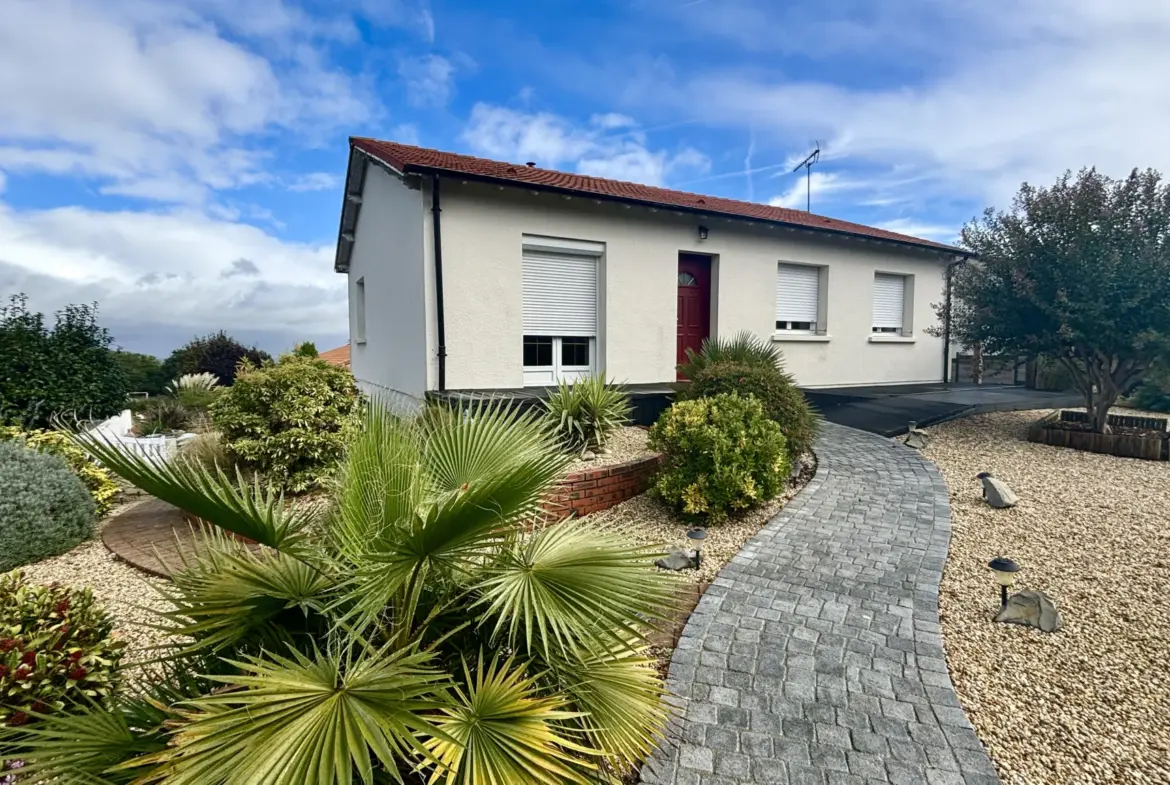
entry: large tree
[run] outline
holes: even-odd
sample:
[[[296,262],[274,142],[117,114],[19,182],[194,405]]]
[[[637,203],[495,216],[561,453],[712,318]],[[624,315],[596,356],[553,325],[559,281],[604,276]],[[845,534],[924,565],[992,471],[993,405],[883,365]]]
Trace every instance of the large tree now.
[[[240,361],[246,359],[254,365],[259,365],[272,356],[255,347],[247,347],[222,330],[202,337],[197,337],[173,352],[163,363],[164,375],[170,380],[186,374],[213,373],[219,378],[221,384],[229,386],[233,384]]]
[[[988,352],[1051,358],[1066,368],[1083,394],[1093,430],[1106,433],[1108,409],[1170,348],[1170,188],[1155,170],[1133,171],[1125,180],[1113,180],[1092,168],[1073,175],[1069,171],[1048,188],[1023,185],[1006,213],[990,209],[963,229],[961,244],[978,258],[953,270],[952,338]]]

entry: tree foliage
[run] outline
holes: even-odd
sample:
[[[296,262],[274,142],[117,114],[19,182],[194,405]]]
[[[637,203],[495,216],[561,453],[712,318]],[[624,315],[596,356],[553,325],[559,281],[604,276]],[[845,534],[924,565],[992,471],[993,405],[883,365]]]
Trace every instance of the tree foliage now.
[[[125,379],[128,391],[132,393],[145,392],[152,396],[163,394],[170,379],[167,378],[160,360],[152,355],[121,350],[115,350],[113,356],[115,361],[121,369]]]
[[[661,679],[647,653],[650,618],[661,618],[674,586],[672,579],[647,567],[656,553],[581,519],[534,527],[568,460],[544,418],[489,404],[466,413],[434,408],[411,420],[394,417],[375,404],[369,408],[332,489],[331,505],[291,506],[271,491],[185,461],[157,462],[83,434],[77,440],[131,483],[231,533],[257,541],[260,549],[226,536],[213,536],[176,568],[174,583],[159,585],[167,607],[160,623],[178,648],[168,653],[168,677],[144,684],[136,681],[109,701],[0,732],[0,757],[20,757],[30,779],[96,782],[262,782],[277,785],[391,782],[420,774],[429,782],[493,785],[615,782],[650,750],[665,721]]]
[[[104,419],[124,408],[127,392],[125,378],[111,351],[112,338],[107,330],[98,324],[96,305],[69,305],[55,314],[55,325],[49,329],[42,313],[29,311],[25,294],[12,295],[7,306],[0,307],[0,423],[17,424],[27,428],[46,427],[56,415],[69,418]]]
[[[188,374],[211,373],[216,375],[222,385],[231,386],[234,382],[239,364],[243,359],[256,366],[272,359],[269,354],[255,347],[247,347],[222,331],[195,338],[172,353],[163,364],[164,377],[169,381]]]
[[[1170,347],[1170,188],[1155,170],[1134,171],[1124,180],[1114,180],[1091,168],[1076,174],[1067,173],[1048,188],[1023,185],[1006,213],[989,210],[962,230],[962,246],[976,253],[979,259],[953,269],[952,337],[965,344],[982,346],[985,352],[1051,358],[1065,367],[1084,396],[1094,431],[1106,431],[1108,410]]]

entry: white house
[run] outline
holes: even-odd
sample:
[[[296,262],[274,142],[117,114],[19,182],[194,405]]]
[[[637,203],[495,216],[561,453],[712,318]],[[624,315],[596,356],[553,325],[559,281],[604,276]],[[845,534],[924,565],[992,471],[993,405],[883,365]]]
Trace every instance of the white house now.
[[[334,269],[348,276],[352,370],[365,389],[417,401],[429,392],[509,390],[546,385],[596,372],[633,385],[661,385],[676,380],[676,366],[688,347],[697,348],[704,338],[749,330],[779,344],[798,383],[809,388],[941,381],[947,360],[942,339],[925,334],[935,319],[932,304],[943,300],[947,266],[965,255],[960,249],[884,230],[793,210],[482,159],[389,142],[353,138]]]

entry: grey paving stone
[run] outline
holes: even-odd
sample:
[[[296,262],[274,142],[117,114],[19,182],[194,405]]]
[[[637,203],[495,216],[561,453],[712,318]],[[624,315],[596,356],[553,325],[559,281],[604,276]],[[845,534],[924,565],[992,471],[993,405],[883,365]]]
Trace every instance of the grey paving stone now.
[[[682,704],[662,746],[643,767],[642,782],[655,785],[719,785],[729,783],[996,785],[995,770],[960,707],[948,674],[938,620],[938,588],[951,530],[946,487],[936,468],[916,452],[872,435],[826,423],[817,442],[818,474],[719,574],[687,622],[672,662],[668,685]]]

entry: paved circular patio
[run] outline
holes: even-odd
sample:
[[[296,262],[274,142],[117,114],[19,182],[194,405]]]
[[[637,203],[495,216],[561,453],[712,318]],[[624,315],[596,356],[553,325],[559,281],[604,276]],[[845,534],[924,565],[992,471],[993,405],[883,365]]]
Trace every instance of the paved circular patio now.
[[[657,785],[712,785],[725,783],[993,785],[1000,779],[960,706],[948,674],[938,622],[938,589],[951,532],[947,489],[935,466],[912,450],[867,433],[827,423],[817,443],[818,471],[811,483],[736,555],[706,592],[683,631],[671,663],[668,684],[677,711],[664,744],[643,767],[642,782]]]
[[[182,517],[181,511],[171,505],[154,498],[146,498],[121,512],[107,524],[102,533],[102,540],[106,547],[124,561],[152,575],[169,578],[172,570],[183,566],[183,555],[195,552],[202,534]]]

